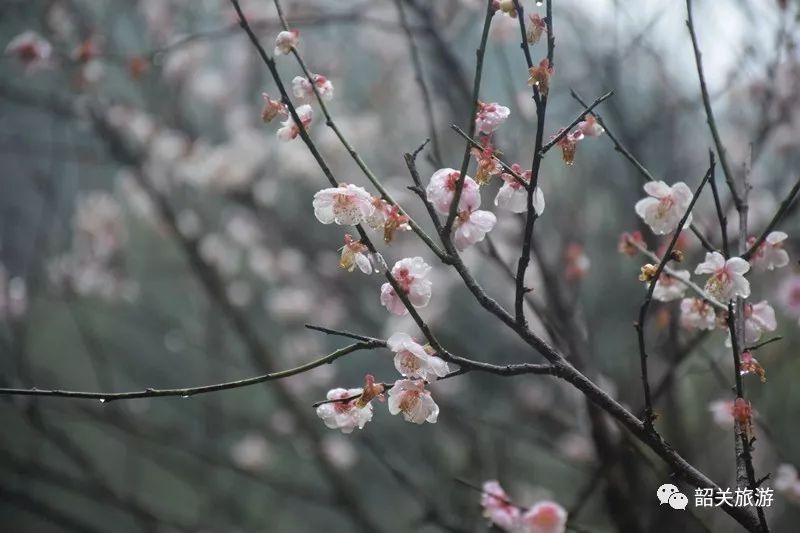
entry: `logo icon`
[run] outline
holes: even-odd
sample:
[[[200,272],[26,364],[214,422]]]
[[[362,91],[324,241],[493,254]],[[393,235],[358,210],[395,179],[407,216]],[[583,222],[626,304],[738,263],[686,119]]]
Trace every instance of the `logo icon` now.
[[[664,484],[657,489],[657,497],[660,503],[660,505],[667,504],[674,509],[679,510],[684,510],[688,504],[688,497],[680,492],[676,486],[672,484]]]

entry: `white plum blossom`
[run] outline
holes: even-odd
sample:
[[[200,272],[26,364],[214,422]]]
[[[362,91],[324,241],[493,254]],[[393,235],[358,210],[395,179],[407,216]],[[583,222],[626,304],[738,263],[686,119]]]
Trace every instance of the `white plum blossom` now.
[[[431,280],[425,279],[432,268],[420,257],[400,259],[393,267],[391,273],[414,307],[425,307],[429,303],[431,296]],[[382,285],[380,298],[381,302],[391,313],[402,316],[408,313],[401,299],[389,282]]]
[[[487,518],[490,523],[499,528],[506,531],[510,531],[518,525],[521,513],[519,508],[511,502],[507,494],[498,481],[494,480],[485,481],[482,488],[481,505],[483,509],[483,516]]]
[[[492,133],[510,116],[510,108],[494,103],[489,103],[479,102],[478,110],[475,121],[476,130],[487,135]]]
[[[800,478],[796,469],[793,465],[787,464],[781,464],[777,469],[773,485],[775,490],[784,496],[788,500],[792,501],[796,504],[800,504]]]
[[[706,301],[700,298],[686,298],[681,301],[680,307],[681,311],[680,322],[682,326],[688,329],[713,330],[716,326],[716,315],[713,306]]]
[[[387,339],[388,348],[395,353],[394,361],[395,367],[402,376],[409,378],[418,378],[429,381],[431,377],[443,377],[449,373],[449,367],[443,359],[430,352],[406,333],[396,333]]]
[[[299,30],[293,30],[291,31],[281,31],[276,38],[274,51],[274,55],[288,55],[297,45],[299,41]]]
[[[566,530],[567,516],[567,512],[562,506],[555,502],[549,501],[543,501],[536,504],[527,511],[521,518],[521,522],[519,530],[522,533],[562,533]]]
[[[731,429],[734,425],[734,402],[730,400],[717,400],[709,403],[708,408],[709,412],[711,413],[713,422],[721,429]]]
[[[520,182],[517,181],[512,174],[504,172],[501,177],[504,181],[495,198],[494,203],[497,206],[515,213],[523,213],[527,211],[527,191]],[[541,188],[537,186],[533,195],[533,206],[537,216],[541,216],[545,208],[545,200]],[[529,170],[523,173],[520,166],[515,163],[512,168],[526,183],[530,183],[531,177],[531,171]]]
[[[344,433],[350,433],[356,428],[362,429],[367,422],[371,421],[373,415],[371,403],[366,403],[363,407],[359,406],[358,399],[353,397],[361,395],[364,389],[359,388],[349,389],[339,388],[334,388],[327,393],[327,400],[336,400],[317,406],[316,413],[329,429],[339,429]],[[348,401],[340,401],[348,398],[355,398]]]
[[[690,278],[690,272],[685,270],[674,271],[674,275],[662,273],[653,290],[653,298],[659,301],[666,302],[673,301],[682,298],[685,292],[687,287],[681,280],[688,281]]]
[[[494,226],[497,220],[495,215],[491,211],[478,210],[473,211],[462,211],[456,218],[454,222],[454,236],[453,240],[456,247],[460,252],[474,244],[483,240],[485,236]]]
[[[745,339],[746,344],[753,344],[759,340],[763,332],[768,331],[774,331],[777,327],[775,312],[771,305],[765,300],[754,304],[745,303],[743,307],[743,312],[745,319],[744,323]]]
[[[577,128],[584,136],[589,137],[597,137],[604,133],[604,129],[593,115],[587,115],[584,120],[577,124]]]
[[[367,256],[368,248],[359,240],[354,240],[351,235],[347,234],[344,237],[345,243],[341,250],[340,267],[351,272],[358,266],[359,270],[365,274],[372,274],[373,267],[368,255]]]
[[[285,121],[281,122],[282,127],[278,129],[276,133],[278,138],[282,141],[287,142],[296,138],[300,134],[300,129],[290,114]],[[296,108],[296,112],[301,122],[304,129],[307,129],[313,121],[313,110],[310,105],[305,104]]]
[[[310,100],[314,98],[314,87],[316,86],[317,91],[322,99],[328,101],[332,99],[334,94],[334,88],[331,82],[325,76],[317,74],[310,75],[314,81],[314,85],[304,76],[296,76],[292,81],[293,94],[298,98],[305,100]]]
[[[427,199],[433,206],[438,213],[445,215],[449,214],[450,205],[451,205],[456,188],[456,184],[460,176],[460,172],[450,168],[444,168],[434,172],[426,189]],[[458,205],[458,211],[476,209],[480,204],[480,194],[478,184],[470,177],[466,175]]]
[[[643,187],[649,197],[639,200],[635,206],[635,211],[650,227],[654,233],[661,235],[667,234],[676,230],[680,220],[686,212],[693,198],[693,194],[687,185],[682,182],[677,182],[671,187],[662,181],[647,182]],[[692,217],[690,213],[685,225],[691,224]]]
[[[29,72],[47,65],[52,53],[52,47],[48,41],[35,32],[28,30],[14,37],[7,45],[5,49],[5,54],[15,56],[25,67]]]
[[[734,257],[726,260],[720,252],[707,252],[705,261],[697,266],[694,274],[711,274],[704,287],[705,292],[721,302],[726,302],[738,296],[746,299],[750,294],[750,283],[743,275],[750,270],[750,263],[739,257]]]
[[[781,268],[789,264],[789,257],[783,243],[788,237],[787,233],[780,231],[773,231],[767,235],[766,239],[758,248],[753,255],[751,261],[754,267],[762,271],[767,270],[771,271],[777,268]],[[751,237],[748,241],[749,247],[754,244],[756,239]]]
[[[324,189],[315,193],[312,203],[315,217],[323,224],[356,225],[360,224],[373,214],[375,208],[372,201],[372,196],[362,187],[351,184],[341,184],[337,187]]]
[[[389,391],[388,406],[389,412],[393,415],[402,414],[406,421],[422,425],[425,422],[436,423],[439,412],[439,407],[434,401],[429,391],[425,390],[425,382],[421,380],[402,379],[396,381]]]

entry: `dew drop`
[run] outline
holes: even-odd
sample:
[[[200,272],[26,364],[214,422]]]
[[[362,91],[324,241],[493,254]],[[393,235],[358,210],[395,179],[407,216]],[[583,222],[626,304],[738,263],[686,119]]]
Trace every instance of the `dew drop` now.
[[[543,5],[543,1],[541,0],[537,0],[536,2],[536,6],[539,7]]]
[[[190,397],[188,394],[187,395],[183,395],[180,397],[186,399]]]
[[[104,398],[102,398],[99,400],[101,404],[106,403],[106,399]]]

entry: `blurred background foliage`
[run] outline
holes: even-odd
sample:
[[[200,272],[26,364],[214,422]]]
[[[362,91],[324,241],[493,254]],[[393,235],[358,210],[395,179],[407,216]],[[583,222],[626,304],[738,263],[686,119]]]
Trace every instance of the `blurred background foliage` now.
[[[342,229],[314,221],[310,197],[327,183],[300,139],[282,144],[260,119],[261,93],[278,91],[224,0],[4,0],[0,6],[0,45],[31,29],[53,45],[50,65],[30,70],[8,53],[0,59],[0,354],[2,386],[114,391],[191,386],[240,378],[309,361],[346,343],[303,328],[308,322],[384,338],[396,331],[416,333],[410,320],[390,317],[378,302],[380,280],[337,268]],[[411,426],[377,406],[373,422],[350,436],[326,429],[310,407],[332,387],[359,387],[366,371],[385,381],[395,375],[388,350],[357,353],[289,380],[206,396],[113,402],[4,397],[0,403],[0,517],[5,531],[483,531],[478,492],[463,485],[498,478],[517,502],[527,505],[548,496],[568,508],[576,526],[588,531],[729,531],[736,525],[718,510],[697,510],[692,518],[659,510],[652,493],[670,477],[663,464],[602,416],[593,422],[583,397],[566,384],[535,375],[508,379],[472,374],[431,386],[442,411],[437,425]],[[659,179],[697,184],[705,171],[710,144],[682,2],[555,1],[555,70],[545,131],[553,134],[581,111],[570,90],[590,101],[612,88],[616,94],[598,109],[616,136]],[[565,166],[555,152],[546,157],[539,177],[548,208],[536,227],[536,259],[529,281],[543,321],[559,319],[552,299],[561,298],[571,326],[585,332],[589,368],[613,395],[636,411],[642,403],[634,320],[645,291],[636,276],[644,260],[617,253],[619,234],[640,228],[654,251],[661,244],[637,218],[632,205],[643,196],[641,177],[605,136],[580,143],[574,166]],[[752,189],[750,226],[757,234],[797,178],[800,159],[800,54],[797,49],[796,3],[728,1],[697,1],[695,16],[715,111],[733,166],[749,171]],[[394,1],[284,1],[289,24],[301,32],[301,50],[311,70],[328,76],[336,88],[331,113],[354,146],[416,220],[426,221],[402,158],[431,135],[408,41]],[[649,335],[653,381],[666,383],[656,404],[659,428],[683,455],[723,486],[735,486],[732,430],[715,424],[710,402],[731,399],[732,365],[722,331],[699,336],[678,327],[678,303],[656,303]],[[441,166],[428,145],[417,160],[424,179],[440,166],[458,167],[464,144],[448,125],[465,127],[484,3],[478,0],[400,0],[432,99]],[[757,351],[769,381],[746,378],[747,393],[757,413],[756,472],[773,472],[782,463],[800,465],[797,431],[800,397],[792,393],[800,368],[798,217],[794,208],[784,222],[792,264],[775,272],[753,275],[753,302],[768,299],[777,310],[779,341]],[[433,301],[423,313],[446,346],[456,353],[495,363],[541,360],[477,306],[451,270],[436,264]],[[498,14],[491,32],[480,98],[510,106],[513,116],[493,138],[506,160],[528,167],[536,122],[516,21]],[[513,284],[483,244],[463,255],[487,290],[504,305],[512,306]],[[340,181],[367,185],[358,169],[318,115],[309,132]],[[492,240],[507,265],[518,255],[522,221],[500,212]],[[242,2],[261,40],[269,49],[280,27],[272,1]],[[779,495],[767,514],[775,531],[793,531],[800,516],[799,504]],[[388,263],[428,251],[408,232],[382,251]],[[716,244],[720,238],[708,193],[696,208],[695,221]],[[230,314],[242,318],[264,348],[258,360]],[[170,222],[137,180],[142,175],[175,216]],[[702,260],[702,248],[690,237],[685,248],[688,269]],[[290,56],[277,63],[286,83],[301,72]],[[99,131],[89,112],[102,112],[114,131]],[[570,275],[576,253],[591,265]],[[218,282],[216,296],[201,277],[210,272]],[[499,183],[492,183],[482,199],[487,209]],[[536,61],[546,53],[542,42],[532,49]],[[88,42],[96,48],[87,59],[80,54]],[[598,441],[598,423],[611,437]],[[543,280],[541,264],[556,277]]]

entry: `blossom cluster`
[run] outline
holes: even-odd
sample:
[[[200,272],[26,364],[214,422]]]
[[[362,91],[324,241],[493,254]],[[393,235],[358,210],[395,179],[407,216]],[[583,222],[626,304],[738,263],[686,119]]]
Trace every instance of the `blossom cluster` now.
[[[566,529],[568,515],[566,510],[556,502],[546,500],[537,503],[526,510],[512,503],[505,491],[496,479],[483,483],[481,502],[484,515],[492,525],[503,531],[509,531],[517,533],[563,533]]]

